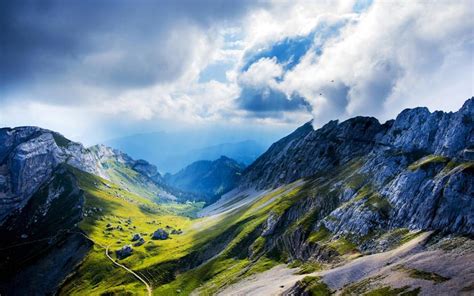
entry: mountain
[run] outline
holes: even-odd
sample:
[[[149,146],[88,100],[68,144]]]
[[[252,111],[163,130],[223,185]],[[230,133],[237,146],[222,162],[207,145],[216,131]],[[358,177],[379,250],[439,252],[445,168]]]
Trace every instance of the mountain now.
[[[146,159],[152,163],[156,164],[161,172],[175,173],[190,163],[201,160],[214,160],[224,155],[237,161],[247,165],[254,161],[269,145],[275,137],[266,134],[259,139],[248,140],[248,139],[239,140],[245,136],[229,134],[225,136],[215,132],[205,133],[186,133],[180,132],[175,133],[157,132],[159,133],[140,134],[111,140],[106,142],[107,145],[125,152],[133,157]]]
[[[234,225],[240,224],[245,235],[235,243],[233,251],[237,257],[221,256],[221,264],[232,258],[245,258],[255,263],[246,264],[236,259],[235,264],[242,264],[251,270],[261,268],[260,264],[287,263],[289,267],[299,267],[297,272],[311,276],[294,276],[292,269],[275,267],[248,281],[245,276],[226,273],[238,284],[224,285],[217,289],[223,294],[243,294],[259,291],[264,294],[305,295],[329,295],[336,292],[345,295],[400,295],[404,293],[434,295],[455,295],[472,292],[474,269],[462,263],[474,259],[474,215],[474,98],[470,98],[458,112],[448,113],[437,111],[432,113],[426,108],[406,109],[393,120],[380,124],[375,118],[357,117],[342,122],[332,121],[315,131],[309,122],[274,144],[244,171],[238,187],[201,211],[201,217],[239,216]],[[204,293],[212,289],[214,282],[196,290]],[[449,266],[457,266],[448,272]]]
[[[240,186],[260,189],[275,188],[302,178],[309,178],[320,184],[318,188],[334,199],[334,206],[321,223],[332,232],[339,235],[348,234],[363,236],[376,229],[388,230],[394,227],[406,227],[420,229],[433,229],[457,233],[472,234],[474,230],[474,219],[472,212],[474,189],[473,183],[474,135],[473,125],[474,99],[469,99],[457,113],[446,113],[439,111],[431,113],[427,108],[406,109],[394,120],[381,124],[373,117],[356,117],[340,123],[334,120],[317,130],[313,130],[309,122],[290,135],[275,143],[243,173]]]
[[[221,171],[232,172],[243,169],[226,157],[213,161],[198,162],[181,171],[183,183],[206,189],[232,181],[237,185],[208,206],[173,194],[166,180],[173,176],[162,177],[154,166],[143,160],[134,160],[122,152],[103,146],[86,148],[54,132],[33,127],[0,130],[0,252],[0,293],[7,295],[125,295],[129,294],[182,295],[470,295],[474,289],[474,226],[474,98],[470,98],[457,112],[449,113],[419,108],[403,110],[395,119],[382,124],[370,117],[356,117],[342,122],[332,121],[317,130],[309,122],[272,145],[235,180]]]
[[[223,155],[245,165],[249,165],[256,159],[264,152],[265,152],[266,146],[250,139],[245,141],[232,143],[225,143],[221,144],[193,150],[188,155],[192,155],[194,159],[205,160],[213,160],[218,158]]]
[[[173,175],[165,175],[166,182],[172,186],[183,190],[205,195],[207,203],[211,203],[223,194],[234,188],[239,180],[244,167],[245,166],[234,160],[224,156],[222,156],[214,161],[202,160],[194,162]]]
[[[87,255],[92,245],[89,239],[85,239],[78,226],[89,214],[105,211],[116,202],[102,201],[91,207],[91,200],[86,198],[89,191],[95,197],[120,199],[128,209],[138,208],[151,214],[163,211],[171,206],[159,208],[157,203],[164,202],[169,203],[195,196],[175,189],[168,188],[154,166],[143,160],[134,160],[124,153],[101,145],[85,149],[81,144],[70,141],[58,133],[34,127],[22,127],[13,129],[7,128],[0,129],[0,229],[3,253],[0,263],[0,291],[7,291],[7,294],[40,294],[54,292],[65,278]],[[32,285],[20,287],[22,281],[28,281]]]

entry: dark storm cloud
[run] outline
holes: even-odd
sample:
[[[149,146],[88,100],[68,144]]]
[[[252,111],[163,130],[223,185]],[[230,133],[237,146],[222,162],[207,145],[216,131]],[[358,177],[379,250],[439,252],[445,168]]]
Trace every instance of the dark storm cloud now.
[[[203,1],[113,1],[109,0],[93,1],[89,0],[53,1],[13,1],[5,0],[0,2],[0,99],[6,94],[31,85],[76,84],[96,85],[111,91],[121,88],[141,87],[165,81],[172,81],[181,75],[191,62],[196,32],[202,32],[218,22],[230,22],[247,12],[251,8],[260,4],[254,1],[227,1],[223,0]]]
[[[291,98],[287,98],[286,94],[282,92],[269,87],[259,88],[244,87],[236,101],[238,107],[244,110],[249,111],[257,117],[280,117],[282,112],[289,111],[306,110],[310,110],[309,104],[301,97],[296,95]]]

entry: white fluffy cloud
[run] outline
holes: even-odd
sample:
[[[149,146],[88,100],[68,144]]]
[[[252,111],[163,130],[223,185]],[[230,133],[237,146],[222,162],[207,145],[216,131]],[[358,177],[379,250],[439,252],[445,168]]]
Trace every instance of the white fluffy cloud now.
[[[473,94],[472,65],[474,13],[470,1],[457,1],[456,3],[419,1],[402,2],[376,1],[369,10],[361,15],[357,22],[347,25],[338,37],[327,42],[323,47],[322,53],[319,57],[314,51],[310,51],[295,68],[287,73],[279,87],[289,93],[298,92],[312,105],[315,118],[318,125],[335,118],[345,118],[357,115],[371,115],[386,118],[394,115],[406,107],[425,105],[433,108],[444,107],[452,110],[460,107],[463,101]],[[453,76],[459,82],[456,88],[452,88]],[[445,89],[453,91],[447,93]]]

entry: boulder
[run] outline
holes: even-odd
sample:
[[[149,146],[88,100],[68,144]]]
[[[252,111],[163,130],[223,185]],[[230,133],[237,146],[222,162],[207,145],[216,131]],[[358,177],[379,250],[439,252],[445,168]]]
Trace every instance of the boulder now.
[[[136,233],[135,233],[132,238],[131,240],[133,241],[137,241],[141,238],[140,234]]]
[[[132,255],[133,251],[133,249],[131,245],[126,245],[121,248],[122,249],[116,250],[116,255],[118,259],[123,259]]]
[[[168,232],[161,228],[153,232],[152,239],[157,240],[164,240],[168,239],[169,235]]]
[[[138,241],[135,242],[134,245],[135,246],[137,247],[142,245],[146,242],[145,241],[141,236],[138,240]]]
[[[181,229],[175,230],[177,229],[173,229],[171,232],[171,234],[176,235],[182,234],[182,230]]]

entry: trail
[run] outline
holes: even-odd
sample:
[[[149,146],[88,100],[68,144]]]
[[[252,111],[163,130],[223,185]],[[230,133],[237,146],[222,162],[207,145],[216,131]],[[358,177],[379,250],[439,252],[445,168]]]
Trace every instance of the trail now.
[[[104,246],[96,242],[91,238],[85,234],[81,232],[75,232],[82,235],[89,240],[95,244],[105,249],[105,254],[107,258],[111,260],[113,264],[118,266],[130,273],[145,285],[147,290],[148,296],[152,296],[152,287],[139,275],[135,272],[124,265],[117,262],[110,256],[108,251],[110,246],[111,245]]]
[[[84,233],[77,231],[73,231],[66,229],[60,229],[56,235],[42,239],[34,240],[2,248],[0,250],[4,250],[17,247],[34,243],[40,241],[47,240],[55,238],[63,232],[69,233],[73,233],[81,235],[90,241],[94,244],[99,246],[105,250],[105,254],[107,258],[111,260],[113,264],[118,266],[124,269],[135,277],[145,285],[147,290],[148,296],[152,296],[152,288],[142,277],[132,270],[125,266],[117,262],[110,256],[108,251],[110,246],[111,245],[105,246],[95,241]]]
[[[149,296],[152,296],[152,289],[151,287],[145,280],[132,270],[125,266],[117,262],[109,255],[108,250],[110,246],[111,245],[108,245],[105,250],[105,253],[108,258],[116,265],[124,269],[135,276],[138,279],[146,286],[148,293]]]

